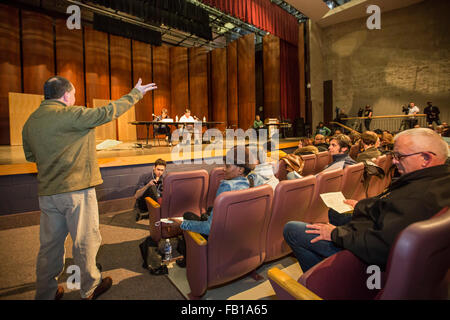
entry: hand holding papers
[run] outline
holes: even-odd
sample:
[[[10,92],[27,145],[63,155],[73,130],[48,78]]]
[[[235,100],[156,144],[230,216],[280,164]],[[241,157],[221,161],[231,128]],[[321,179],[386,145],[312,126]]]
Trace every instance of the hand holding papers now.
[[[328,193],[320,194],[320,196],[324,202],[327,207],[333,209],[338,212],[340,213],[344,213],[348,212],[353,211],[353,207],[345,203],[344,202],[345,198],[342,193],[343,192],[332,192]]]

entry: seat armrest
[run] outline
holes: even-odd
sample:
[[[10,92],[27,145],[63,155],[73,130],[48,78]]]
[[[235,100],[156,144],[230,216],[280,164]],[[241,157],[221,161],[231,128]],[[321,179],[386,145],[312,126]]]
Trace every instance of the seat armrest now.
[[[149,197],[145,198],[149,214],[149,224],[150,234],[151,238],[156,242],[160,242],[159,241],[161,238],[161,226],[158,222],[160,221],[161,217],[161,206],[155,201]]]
[[[298,300],[322,300],[321,298],[311,291],[299,283],[281,270],[277,268],[273,268],[268,271],[268,276],[270,281],[272,285],[275,283],[278,288],[273,287],[278,296],[279,290],[284,290],[288,295]]]
[[[207,262],[207,248],[208,250],[207,242],[200,234],[193,232],[184,230],[184,236],[186,243],[186,273],[189,285],[191,289],[191,296],[196,297],[201,297],[206,291],[208,283],[207,282],[208,277]]]
[[[194,240],[197,245],[201,246],[205,246],[207,245],[207,241],[201,234],[194,232],[190,231],[186,231],[187,234]]]
[[[146,197],[145,200],[146,200],[147,206],[150,212],[151,207],[152,208],[157,209],[157,208],[161,208],[160,207],[159,203],[155,201],[151,198],[150,197]]]

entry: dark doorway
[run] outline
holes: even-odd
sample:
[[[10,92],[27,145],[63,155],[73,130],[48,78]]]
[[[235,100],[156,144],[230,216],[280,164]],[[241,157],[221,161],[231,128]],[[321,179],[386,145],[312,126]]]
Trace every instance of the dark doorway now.
[[[332,80],[328,80],[323,82],[323,86],[324,112],[323,116],[324,122],[325,124],[329,124],[333,119],[333,87]]]

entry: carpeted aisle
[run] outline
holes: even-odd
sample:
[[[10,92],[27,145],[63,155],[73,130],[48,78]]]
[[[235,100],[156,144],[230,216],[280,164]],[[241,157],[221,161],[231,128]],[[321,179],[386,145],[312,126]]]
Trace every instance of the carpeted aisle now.
[[[285,272],[295,279],[301,277],[302,271],[296,259],[290,256],[288,256],[279,260],[268,263],[261,266],[255,271],[264,279],[257,281],[248,275],[224,285],[207,290],[204,296],[201,297],[201,300],[265,300],[276,299],[274,292],[267,277],[267,271],[273,267],[277,267]],[[186,276],[186,269],[178,267],[175,263],[169,266],[169,272],[168,277],[183,295],[187,300],[190,289]]]
[[[149,235],[148,228],[148,220],[135,221],[135,212],[127,212],[117,214],[100,216],[100,229],[103,240],[96,259],[102,266],[104,276],[111,276],[113,280],[113,287],[98,299],[107,300],[111,299],[124,300],[132,299],[137,300],[159,300],[163,299],[174,300],[183,300],[184,298],[165,276],[151,276],[147,270],[142,268],[142,261],[138,245]],[[39,247],[39,226],[28,227],[5,230],[0,231],[0,299],[17,300],[23,300],[34,299],[35,289],[35,273],[36,259]],[[65,287],[65,294],[63,299],[69,300],[80,299],[79,290],[67,290],[66,281],[69,275],[64,271],[59,279],[59,283]],[[72,251],[72,242],[70,235],[66,240],[66,268],[73,264]]]

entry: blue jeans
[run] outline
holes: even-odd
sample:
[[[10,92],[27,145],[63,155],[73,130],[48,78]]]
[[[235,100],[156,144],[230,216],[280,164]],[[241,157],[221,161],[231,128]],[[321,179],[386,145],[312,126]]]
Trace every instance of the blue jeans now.
[[[317,234],[305,232],[307,223],[299,221],[290,221],[284,226],[283,235],[286,241],[291,248],[301,267],[304,273],[312,267],[326,258],[342,250],[341,248],[336,247],[332,241],[321,240],[315,243],[311,243],[311,240],[318,236]],[[352,219],[352,215],[346,214],[341,214],[331,209],[328,212],[328,216],[329,220],[332,225],[339,226],[348,223]]]
[[[307,223],[296,221],[290,221],[285,225],[283,233],[285,241],[286,241],[293,251],[304,273],[305,272],[318,263],[330,256],[342,250],[341,248],[336,247],[332,241],[328,241],[322,240],[315,243],[309,242],[319,235],[306,233],[307,228],[306,227]],[[330,223],[337,226],[345,224],[351,220],[351,215],[344,215],[340,214],[335,211],[330,209],[329,212],[329,217]]]

